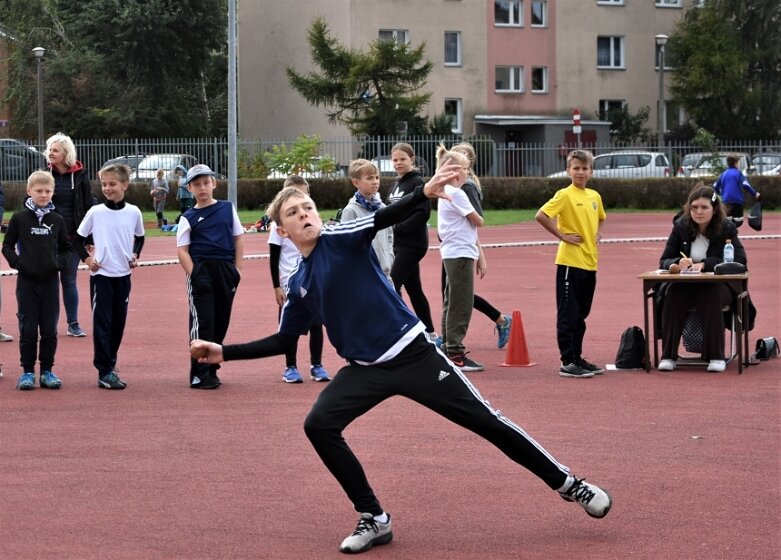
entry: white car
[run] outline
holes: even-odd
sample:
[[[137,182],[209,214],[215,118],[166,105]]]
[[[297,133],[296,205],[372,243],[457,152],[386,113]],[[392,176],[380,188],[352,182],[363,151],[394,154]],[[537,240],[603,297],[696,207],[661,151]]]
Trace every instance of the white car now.
[[[737,167],[745,176],[749,175],[753,170],[750,157],[746,153],[724,152],[720,152],[716,154],[705,154],[703,157],[691,171],[689,177],[708,177],[719,176],[723,171],[727,169],[727,155],[736,155],[740,158]]]
[[[754,174],[759,175],[775,176],[781,174],[781,153],[760,153],[754,155],[752,158],[752,162],[754,169]]]
[[[593,164],[593,178],[635,178],[658,177],[671,177],[671,168],[666,155],[660,152],[640,151],[618,151],[595,156]],[[568,177],[566,170],[548,176],[552,178],[563,177]]]
[[[689,177],[691,172],[697,165],[703,157],[708,154],[702,152],[697,152],[693,153],[684,154],[676,174],[677,177]]]
[[[175,170],[178,165],[183,165],[187,170],[198,162],[194,156],[187,154],[153,154],[146,157],[140,161],[135,175],[138,180],[151,180],[156,178],[156,173],[158,169],[163,169],[166,173],[165,178],[168,180],[176,179]]]

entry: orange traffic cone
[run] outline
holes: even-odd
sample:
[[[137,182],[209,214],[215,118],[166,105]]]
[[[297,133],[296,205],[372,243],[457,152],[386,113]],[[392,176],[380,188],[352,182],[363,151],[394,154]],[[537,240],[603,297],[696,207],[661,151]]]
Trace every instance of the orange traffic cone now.
[[[520,310],[513,310],[512,317],[512,322],[505,360],[500,366],[513,367],[527,367],[536,365],[536,362],[531,362],[526,342],[524,329]]]

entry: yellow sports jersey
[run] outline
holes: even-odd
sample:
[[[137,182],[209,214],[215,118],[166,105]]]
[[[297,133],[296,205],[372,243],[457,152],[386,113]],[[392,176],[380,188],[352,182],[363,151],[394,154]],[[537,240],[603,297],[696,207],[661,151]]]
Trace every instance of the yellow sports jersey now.
[[[541,211],[551,218],[557,219],[557,227],[563,233],[581,235],[582,243],[578,245],[560,242],[558,249],[555,264],[560,265],[571,266],[587,270],[596,271],[598,267],[598,254],[596,238],[600,223],[605,220],[606,216],[599,193],[589,188],[582,189],[572,185],[560,190],[542,207]]]

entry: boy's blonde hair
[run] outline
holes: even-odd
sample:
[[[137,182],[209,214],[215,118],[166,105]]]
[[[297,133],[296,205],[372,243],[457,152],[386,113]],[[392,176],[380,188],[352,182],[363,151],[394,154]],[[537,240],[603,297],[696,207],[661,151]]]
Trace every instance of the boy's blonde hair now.
[[[156,171],[156,175],[157,177],[164,176],[165,174],[165,170],[161,168]]]
[[[27,181],[27,190],[38,184],[45,184],[54,187],[55,181],[53,175],[47,171],[40,170],[32,172]]]
[[[368,160],[364,159],[356,159],[351,162],[349,166],[348,174],[351,179],[359,179],[369,174],[374,173],[379,174],[379,170],[375,164]]]
[[[65,165],[69,168],[75,164],[77,158],[75,145],[70,137],[61,132],[57,132],[57,133],[48,138],[46,142],[46,148],[44,154],[48,161],[51,146],[56,143],[60,145],[65,159]]]
[[[440,143],[436,150],[437,168],[438,170],[449,158],[464,166],[468,167],[470,163],[469,159],[465,154],[458,151],[448,150],[444,145]]]
[[[132,169],[128,165],[124,164],[109,164],[100,169],[98,176],[102,179],[103,173],[112,173],[116,174],[120,182],[125,183],[129,183],[132,173]]]
[[[295,174],[290,174],[285,180],[283,184],[283,188],[291,186],[295,186],[304,187],[308,190],[309,186],[308,182],[302,176]]]
[[[577,149],[570,152],[567,157],[567,168],[569,168],[571,160],[577,160],[588,165],[589,169],[593,167],[593,154],[587,150]]]
[[[267,214],[272,221],[279,225],[281,224],[280,219],[281,218],[280,214],[281,206],[288,200],[292,198],[308,198],[308,195],[292,185],[284,188],[277,193],[272,201],[268,206],[265,213]]]

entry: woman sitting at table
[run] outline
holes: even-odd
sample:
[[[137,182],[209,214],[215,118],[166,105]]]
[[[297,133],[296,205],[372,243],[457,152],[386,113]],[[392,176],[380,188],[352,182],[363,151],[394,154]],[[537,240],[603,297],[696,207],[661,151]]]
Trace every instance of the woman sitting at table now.
[[[674,272],[713,272],[715,266],[723,261],[723,252],[726,240],[730,240],[734,248],[734,261],[747,265],[746,253],[739,239],[736,226],[726,218],[724,206],[712,187],[699,183],[690,192],[682,215],[674,224],[660,260],[660,268]],[[726,369],[724,354],[724,320],[722,308],[733,303],[735,296],[730,288],[725,283],[683,283],[677,282],[668,284],[662,308],[662,358],[657,369],[669,372],[675,369],[679,345],[685,321],[690,309],[695,308],[702,322],[704,340],[702,358],[709,363],[707,371],[720,372]]]

